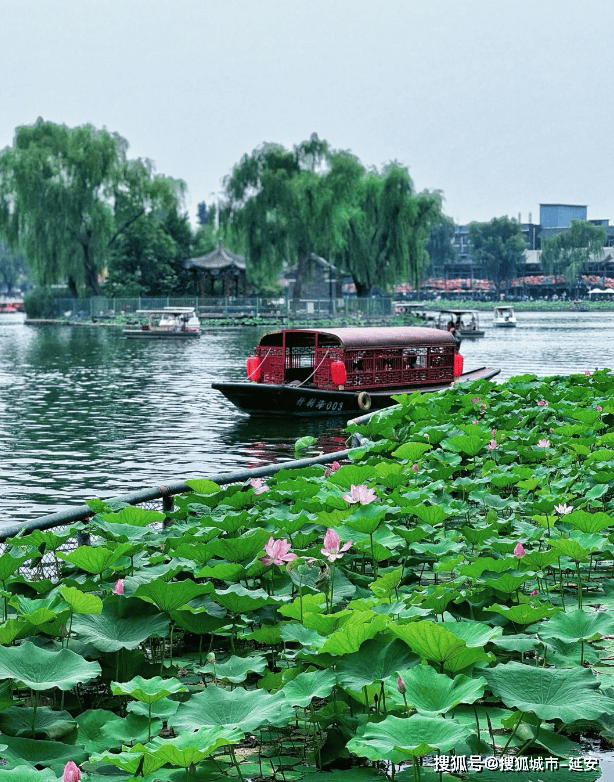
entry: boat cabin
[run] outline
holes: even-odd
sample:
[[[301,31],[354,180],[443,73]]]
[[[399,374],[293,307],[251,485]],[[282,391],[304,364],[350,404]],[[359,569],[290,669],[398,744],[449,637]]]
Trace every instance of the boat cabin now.
[[[254,382],[272,385],[292,385],[333,390],[373,389],[430,385],[453,381],[462,371],[462,358],[456,351],[456,344],[452,334],[435,329],[407,327],[386,327],[382,328],[292,329],[269,332],[263,335],[253,355],[247,359],[247,377]]]
[[[136,328],[132,327],[124,329],[124,335],[131,338],[164,337],[196,337],[200,335],[200,323],[194,307],[165,307],[160,309],[142,310],[137,310],[136,315],[146,317],[146,322]]]
[[[484,330],[480,328],[479,318],[479,314],[477,310],[453,309],[446,309],[439,312],[437,322],[437,328],[442,330],[455,331],[464,337],[471,338],[471,337],[484,336]]]

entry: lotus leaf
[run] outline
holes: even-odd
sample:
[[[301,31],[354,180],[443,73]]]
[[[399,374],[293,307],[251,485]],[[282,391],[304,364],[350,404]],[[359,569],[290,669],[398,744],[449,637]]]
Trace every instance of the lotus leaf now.
[[[399,673],[405,682],[406,690],[405,696],[409,707],[416,708],[419,713],[429,716],[435,716],[446,713],[451,709],[461,703],[471,704],[483,696],[486,680],[481,677],[474,679],[460,674],[451,680],[446,674],[439,674],[429,665],[417,665],[408,670],[400,670]]]
[[[3,781],[10,782],[57,782],[58,776],[49,768],[38,770],[31,766],[20,765],[10,769],[3,769],[2,774]]]
[[[594,640],[606,635],[614,635],[614,618],[605,612],[594,612],[588,613],[580,608],[571,613],[558,613],[547,621],[539,626],[539,636],[547,638],[555,637],[567,643],[582,640]]]
[[[598,719],[602,713],[611,711],[614,701],[599,691],[599,683],[589,669],[577,668],[571,670],[533,667],[515,662],[511,662],[482,672],[493,692],[498,695],[507,706],[533,712],[539,719],[550,720],[558,719],[564,722],[572,722],[577,719]]]
[[[142,527],[157,521],[163,521],[165,517],[163,513],[152,510],[147,510],[139,507],[129,506],[122,509],[118,512],[105,514],[100,517],[105,521]]]
[[[23,563],[29,559],[30,554],[19,554],[16,556],[10,551],[3,553],[0,557],[0,583],[5,584],[13,574],[17,572]]]
[[[235,684],[245,681],[249,672],[262,673],[266,666],[267,662],[265,657],[260,656],[252,657],[240,657],[232,655],[226,662],[218,662],[214,665],[210,663],[201,668],[197,669],[199,673],[209,674],[217,679],[228,681]]]
[[[62,586],[59,591],[63,598],[69,605],[73,613],[82,614],[98,614],[102,612],[102,600],[96,595],[83,592],[75,587],[70,587]]]
[[[411,512],[423,522],[433,527],[443,521],[449,514],[444,511],[439,505],[421,505],[411,508]]]
[[[8,748],[1,751],[2,757],[9,760],[24,761],[32,766],[42,766],[50,769],[57,775],[61,774],[67,762],[72,759],[77,765],[87,760],[87,754],[82,746],[65,744],[60,741],[37,740],[20,737],[3,736],[2,741]],[[1,775],[4,779],[4,770]]]
[[[551,616],[562,609],[547,603],[534,606],[525,603],[509,607],[495,604],[488,607],[488,610],[500,614],[505,618],[516,624],[527,625],[547,617]]]
[[[127,706],[127,711],[140,716],[144,716],[147,718],[157,718],[167,722],[169,717],[175,714],[179,705],[179,701],[174,701],[167,699],[163,699],[153,704],[149,705],[136,701],[129,702]]]
[[[69,690],[77,684],[86,682],[100,675],[101,669],[97,662],[88,662],[79,655],[68,649],[49,651],[38,647],[28,640],[16,647],[0,647],[0,679],[12,678],[35,690],[44,690],[56,687],[62,690]]]
[[[131,547],[131,543],[120,543],[112,550],[103,546],[91,546],[87,545],[81,546],[68,553],[59,551],[56,556],[74,565],[78,568],[92,574],[101,574],[108,569],[121,569],[123,565],[117,563]]]
[[[167,679],[163,679],[160,677],[155,677],[151,679],[144,679],[140,676],[136,676],[131,681],[123,683],[115,682],[110,683],[113,694],[123,694],[128,695],[146,704],[152,704],[161,699],[173,693],[186,691],[187,688],[183,686],[179,680],[173,678]]]
[[[197,596],[205,594],[210,594],[215,591],[213,585],[209,582],[205,584],[198,584],[190,579],[176,582],[166,582],[163,578],[159,578],[154,581],[140,585],[134,593],[134,597],[139,597],[156,605],[160,610],[169,613],[179,609]]]
[[[281,599],[269,596],[263,589],[250,590],[238,585],[234,585],[226,590],[216,590],[213,599],[233,614],[239,614],[250,611],[256,610],[266,605],[281,602]]]
[[[389,752],[394,749],[406,758],[420,757],[438,749],[443,752],[451,749],[464,740],[473,732],[471,728],[451,719],[441,719],[414,715],[404,718],[389,716],[380,723],[368,723],[362,734],[362,739],[381,753],[382,759],[386,759]],[[349,751],[359,752],[359,746],[354,750],[355,738],[347,744]]]
[[[270,532],[266,530],[257,528],[237,538],[217,539],[209,543],[212,558],[216,556],[234,563],[246,563],[250,562],[261,553],[270,536]]]
[[[34,729],[36,734],[51,739],[62,739],[77,728],[77,723],[68,711],[53,711],[47,706],[38,708],[36,712]],[[0,730],[4,735],[32,737],[32,725],[33,709],[13,706],[0,711]]]
[[[169,725],[176,729],[193,732],[203,727],[237,727],[244,732],[254,732],[259,728],[269,725],[283,727],[296,717],[293,708],[285,699],[282,692],[272,696],[261,690],[252,690],[246,691],[240,688],[230,691],[217,687],[209,687],[190,698],[187,702],[181,703],[176,713],[169,721]]]
[[[72,630],[82,642],[89,642],[97,649],[104,652],[114,652],[120,649],[134,649],[151,636],[165,637],[169,630],[169,619],[162,614],[156,614],[148,616],[122,615],[118,600],[107,599],[104,603],[102,613],[98,615],[79,615],[73,620]]]
[[[482,649],[468,648],[464,639],[458,637],[440,624],[428,621],[420,621],[400,626],[390,625],[389,630],[406,643],[420,656],[439,664],[454,673],[462,670],[478,660],[491,659]]]
[[[314,629],[305,627],[301,624],[295,623],[288,623],[282,625],[280,629],[280,634],[283,640],[288,641],[295,641],[309,648],[318,648],[327,640]]]
[[[453,450],[458,451],[471,457],[476,456],[486,445],[488,439],[483,436],[477,435],[458,435],[449,438],[446,442]]]
[[[341,628],[329,636],[320,648],[320,652],[336,655],[349,654],[358,651],[363,642],[374,637],[388,626],[389,620],[385,615],[376,615],[372,612],[354,612],[354,616]]]
[[[485,623],[475,622],[468,622],[462,621],[458,622],[446,621],[441,624],[456,636],[464,640],[468,647],[481,647],[502,635],[503,629],[500,627],[491,627]]]
[[[335,665],[340,684],[354,691],[359,691],[363,686],[386,680],[398,670],[404,670],[419,662],[419,658],[407,649],[407,645],[400,640],[396,639],[385,644],[377,639],[365,641],[358,652],[345,656]]]
[[[106,747],[117,747],[142,741],[147,741],[150,735],[155,735],[162,729],[162,719],[151,718],[149,714],[143,715],[137,712],[131,712],[124,718],[120,718],[110,721],[102,727],[101,732],[106,738]]]
[[[337,682],[337,676],[331,669],[328,669],[304,673],[301,673],[285,685],[283,691],[286,699],[292,706],[307,707],[314,697],[323,698],[329,696],[333,688]]]

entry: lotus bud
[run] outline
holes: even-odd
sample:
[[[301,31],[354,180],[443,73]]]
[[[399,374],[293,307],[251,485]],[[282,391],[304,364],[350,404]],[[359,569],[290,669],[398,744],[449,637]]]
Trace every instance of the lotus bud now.
[[[519,559],[525,556],[526,553],[522,543],[518,542],[515,547],[513,552],[515,556]]]
[[[532,596],[538,595],[539,593],[537,589],[535,589],[529,594]]]
[[[216,660],[216,658],[215,653],[211,652],[207,655],[207,659],[206,657],[208,663],[215,664]]]
[[[402,677],[399,675],[397,679],[397,688],[400,694],[404,695],[406,692],[406,686],[404,681]]]
[[[63,782],[80,782],[81,778],[81,771],[77,765],[71,760],[66,763],[63,774],[62,779]]]
[[[116,582],[114,586],[114,590],[115,594],[119,595],[123,595],[124,593],[124,580],[120,578]]]

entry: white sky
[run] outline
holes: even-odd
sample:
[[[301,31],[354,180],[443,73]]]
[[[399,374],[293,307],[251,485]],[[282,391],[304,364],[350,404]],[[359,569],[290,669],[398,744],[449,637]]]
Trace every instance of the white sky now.
[[[612,95],[614,6],[609,0],[367,0],[0,0],[0,149],[12,143],[16,126],[34,123],[38,117],[72,127],[86,123],[120,133],[130,142],[130,157],[150,157],[159,173],[183,179],[189,188],[186,208],[194,225],[198,201],[211,202],[235,163],[265,141],[292,147],[316,132],[334,148],[351,150],[368,167],[396,160],[408,167],[417,189],[442,190],[445,212],[460,223],[506,215],[539,221],[539,203],[588,204],[588,218],[614,218],[614,193],[609,168],[614,146]]]

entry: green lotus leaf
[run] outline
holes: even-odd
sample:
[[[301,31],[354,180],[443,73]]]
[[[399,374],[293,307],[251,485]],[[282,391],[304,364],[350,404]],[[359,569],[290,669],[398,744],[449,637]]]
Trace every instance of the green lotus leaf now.
[[[387,758],[386,753],[395,750],[406,758],[420,757],[430,753],[437,749],[444,753],[468,738],[473,729],[452,719],[433,718],[420,715],[414,715],[410,717],[401,718],[390,716],[378,723],[367,723],[361,738],[381,753],[382,760]],[[355,751],[352,739],[346,747],[351,751]]]
[[[301,673],[284,685],[283,692],[287,701],[293,706],[307,707],[314,697],[323,698],[328,697],[337,682],[337,676],[331,669],[323,669],[305,673]]]
[[[270,532],[264,529],[256,528],[245,534],[236,538],[223,539],[219,538],[208,544],[211,552],[211,557],[217,557],[235,563],[249,563],[261,553],[270,536]]]
[[[30,632],[32,625],[23,618],[17,619],[10,619],[0,625],[0,644],[7,646],[11,644],[15,639],[26,637]]]
[[[239,614],[256,610],[266,605],[280,602],[277,598],[269,596],[263,589],[251,590],[247,589],[239,585],[233,585],[227,590],[216,590],[213,599],[219,604],[234,614]]]
[[[207,479],[191,479],[186,481],[186,483],[196,494],[206,495],[213,494],[220,491],[220,486],[214,482]]]
[[[493,643],[498,647],[510,651],[527,652],[536,648],[541,643],[535,636],[515,634],[498,637],[493,639]]]
[[[465,640],[458,637],[440,624],[425,620],[403,625],[390,625],[389,630],[408,645],[420,657],[439,663],[445,662],[459,652],[466,644]]]
[[[558,556],[567,556],[576,562],[583,562],[587,561],[592,549],[583,547],[578,541],[568,538],[555,539],[549,537],[548,542],[556,552]]]
[[[532,606],[527,603],[523,603],[509,607],[496,604],[489,606],[487,610],[500,614],[505,618],[516,624],[528,625],[551,616],[562,609],[550,604],[541,604],[537,606]]]
[[[221,746],[238,743],[243,737],[242,731],[237,727],[225,727],[217,726],[202,728],[195,733],[184,735],[171,739],[156,738],[147,746],[137,744],[132,748],[133,752],[144,751],[148,754],[169,764],[187,769],[192,764],[198,764]]]
[[[215,589],[212,583],[199,584],[189,579],[175,582],[167,582],[162,577],[145,584],[141,584],[132,595],[141,598],[155,605],[162,611],[169,613],[183,607],[197,596],[214,593]]]
[[[0,647],[0,679],[12,678],[35,690],[44,690],[56,687],[62,690],[69,690],[77,684],[86,682],[100,675],[101,669],[97,662],[88,662],[79,655],[68,649],[49,651],[38,647],[28,640],[19,646],[13,647]]]
[[[164,758],[157,756],[149,751],[141,745],[138,745],[139,749],[132,747],[119,753],[105,752],[92,754],[89,759],[90,763],[107,763],[115,766],[123,771],[132,775],[131,778],[136,778],[137,773],[145,777],[155,772],[168,762]]]
[[[38,737],[42,736],[51,739],[61,739],[75,730],[77,723],[68,711],[54,711],[45,706],[37,708],[34,727],[35,733]],[[13,706],[0,711],[0,730],[4,735],[32,738],[32,723],[33,709]]]
[[[210,578],[217,579],[229,582],[236,582],[245,576],[246,571],[243,565],[235,563],[218,563],[212,566],[205,566],[194,574],[196,578]]]
[[[345,520],[345,524],[353,530],[366,535],[371,535],[377,528],[386,515],[388,508],[377,504],[369,504],[364,506],[360,505],[352,509],[351,515]]]
[[[476,435],[459,435],[448,438],[447,443],[454,450],[466,454],[467,456],[474,457],[484,448],[488,441],[484,436]]]
[[[263,625],[250,632],[239,632],[238,637],[247,640],[251,640],[271,646],[282,643],[284,640],[281,635],[281,624],[273,625]]]
[[[511,662],[504,665],[498,665],[494,668],[482,671],[491,689],[507,706],[534,713],[539,719],[548,720],[558,719],[569,723],[579,719],[596,720],[604,713],[611,711],[614,701],[599,691],[599,684],[591,671],[585,668],[565,669],[541,668]]]
[[[446,621],[441,624],[452,633],[459,638],[463,639],[468,647],[481,647],[502,635],[503,629],[500,627],[492,627],[484,623],[477,622],[455,621]]]
[[[234,683],[239,683],[245,681],[249,672],[263,673],[267,663],[266,657],[240,657],[232,655],[226,662],[213,664],[209,663],[203,667],[197,669],[199,673],[203,673],[208,674],[216,678]]]
[[[115,564],[124,554],[124,547],[129,548],[131,544],[119,544],[116,548],[112,550],[103,546],[91,546],[87,545],[81,546],[68,553],[59,551],[57,557],[64,560],[89,573],[101,575],[106,569],[120,569],[124,566]]]
[[[469,576],[472,578],[479,578],[484,572],[492,571],[490,572],[502,573],[517,565],[517,559],[510,557],[499,559],[495,559],[491,557],[479,557],[471,563],[463,565],[460,569],[460,574]]]
[[[104,514],[100,517],[105,521],[115,523],[131,525],[139,527],[143,527],[151,523],[164,520],[165,514],[158,511],[150,510],[133,506],[123,507],[119,512]]]
[[[259,728],[268,725],[283,727],[295,718],[294,710],[281,693],[270,695],[262,690],[252,690],[246,691],[241,688],[230,691],[217,687],[208,687],[203,691],[192,696],[187,702],[181,703],[176,713],[169,721],[169,725],[178,730],[195,731],[203,727],[237,727],[244,732],[254,732]]]
[[[403,641],[396,639],[384,644],[376,639],[365,641],[358,652],[346,656],[339,660],[336,666],[336,670],[339,681],[343,686],[358,692],[363,686],[386,680],[398,670],[404,670],[419,662],[419,658],[407,649],[407,645]]]
[[[87,754],[82,746],[65,744],[60,741],[37,740],[20,737],[2,736],[2,743],[8,747],[1,752],[3,758],[8,760],[25,761],[32,766],[42,766],[50,769],[57,775],[62,774],[66,763],[71,760],[78,765],[87,760]],[[1,776],[4,780],[4,770]]]
[[[99,752],[109,748],[109,739],[103,732],[106,725],[115,721],[121,721],[120,717],[112,712],[107,710],[101,709],[92,710],[90,709],[77,716],[76,721],[78,725],[78,742],[84,746],[85,750],[89,753]],[[123,738],[120,744],[124,743]]]
[[[411,507],[411,513],[419,518],[423,522],[433,527],[446,519],[450,515],[443,508],[437,505],[419,505]]]
[[[20,765],[9,769],[2,769],[2,780],[8,782],[57,782],[58,776],[49,768],[38,770],[31,766]]]
[[[73,620],[72,631],[77,635],[79,640],[85,643],[89,642],[97,649],[104,652],[115,652],[122,648],[129,649],[134,649],[151,636],[165,637],[169,630],[169,621],[167,617],[161,614],[140,617],[133,614],[123,615],[119,597],[117,600],[105,599],[102,613],[98,615],[79,615]]]
[[[18,571],[22,564],[30,558],[30,554],[18,554],[16,557],[11,551],[7,551],[0,556],[0,583],[5,584],[11,576]]]
[[[175,714],[179,705],[179,701],[174,701],[167,699],[163,699],[153,704],[149,705],[138,701],[130,701],[127,706],[127,710],[133,714],[146,717],[158,718],[163,721],[168,721],[169,717]]]
[[[102,601],[98,596],[88,593],[83,592],[75,587],[71,587],[61,586],[59,592],[71,608],[73,613],[80,614],[98,614],[102,612]]]
[[[414,462],[418,460],[426,451],[430,450],[431,446],[430,442],[428,443],[414,442],[407,442],[402,445],[391,454],[398,459],[406,460]]]
[[[319,648],[326,640],[316,629],[308,628],[301,624],[297,623],[285,623],[280,628],[280,634],[283,640],[288,641],[295,641],[308,648]]]
[[[206,610],[200,611],[191,610],[189,607],[183,610],[171,612],[171,617],[175,624],[190,632],[201,635],[212,633],[224,626],[230,624],[230,620],[222,617],[211,616]]]
[[[376,477],[376,472],[373,466],[357,464],[350,464],[342,466],[339,470],[327,477],[328,482],[343,488],[349,489],[352,485],[358,485],[363,484]]]
[[[514,594],[529,577],[529,575],[514,575],[508,572],[496,578],[489,578],[485,579],[484,583],[496,591],[507,594]]]
[[[564,521],[571,524],[577,530],[587,533],[597,533],[604,529],[614,525],[614,518],[603,512],[590,513],[583,510],[576,510],[564,517]]]
[[[559,612],[546,622],[539,625],[538,630],[540,637],[549,638],[555,637],[566,643],[582,640],[595,640],[603,636],[614,634],[614,618],[605,612],[594,612],[588,613],[580,608],[571,613]]]
[[[355,612],[355,616],[341,628],[330,635],[320,648],[319,652],[337,655],[345,655],[358,651],[363,642],[374,637],[386,628],[390,619],[384,615],[375,615],[371,612]],[[369,618],[375,616],[370,620]]]
[[[379,578],[370,583],[369,587],[376,597],[384,598],[391,597],[399,587],[402,577],[403,568],[399,567],[385,573]]]
[[[446,713],[460,703],[471,704],[483,696],[486,680],[482,678],[473,679],[463,675],[459,675],[452,679],[445,674],[438,673],[429,665],[417,665],[406,671],[401,669],[399,673],[405,682],[407,704],[422,714],[429,716],[434,716]]]
[[[137,742],[147,741],[149,736],[157,734],[162,728],[162,720],[158,718],[151,719],[151,723],[148,715],[142,715],[139,713],[131,712],[124,718],[120,718],[110,721],[102,727],[101,732],[106,739],[106,747],[119,747],[128,744],[133,744]]]
[[[173,693],[180,692],[184,692],[188,689],[178,680],[173,678],[167,679],[163,679],[160,677],[155,677],[151,679],[145,679],[140,676],[136,676],[131,681],[123,683],[115,682],[111,682],[111,689],[114,695],[123,694],[128,695],[146,704],[152,704],[161,699]]]

